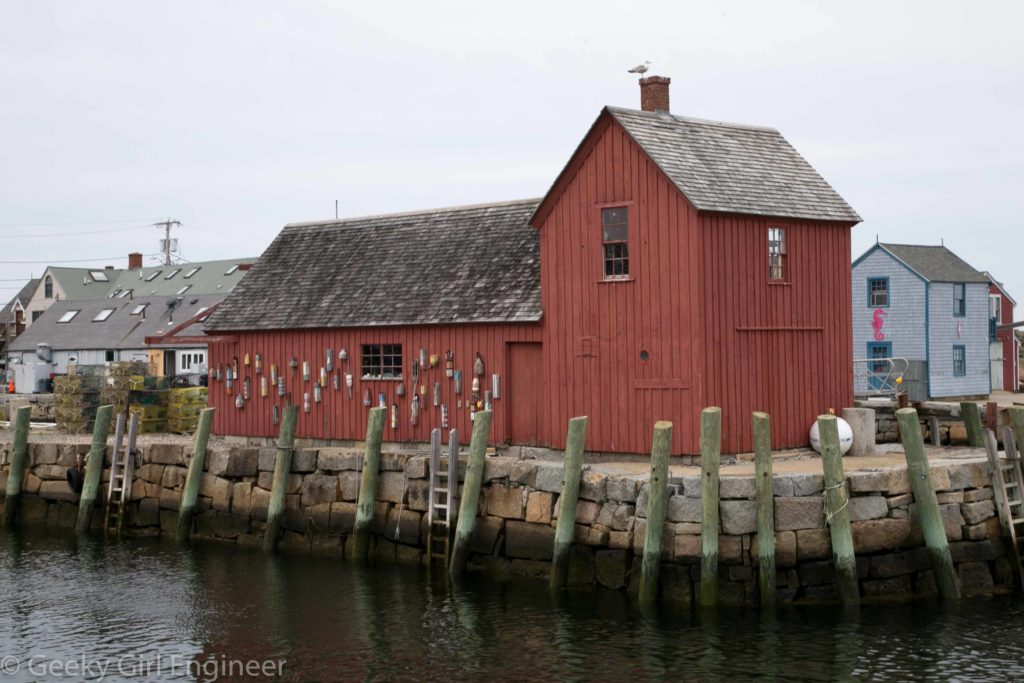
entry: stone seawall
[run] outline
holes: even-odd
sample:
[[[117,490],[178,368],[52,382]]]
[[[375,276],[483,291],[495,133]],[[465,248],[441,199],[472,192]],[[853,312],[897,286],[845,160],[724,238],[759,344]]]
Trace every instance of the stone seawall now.
[[[562,476],[562,463],[488,456],[469,568],[502,577],[548,577]],[[905,466],[857,470],[855,457],[845,459],[861,590],[866,599],[909,599],[936,593]],[[643,541],[648,490],[646,466],[604,463],[585,467],[581,483],[570,580],[575,586],[598,585],[613,589],[636,589]],[[987,461],[978,451],[964,457],[932,458],[931,471],[952,553],[966,595],[1010,590],[1014,581],[994,503]],[[296,449],[288,483],[281,550],[344,557],[355,517],[362,453],[349,447]],[[782,601],[832,601],[835,597],[829,533],[824,521],[820,464],[810,459],[797,466],[774,477],[778,595]],[[273,448],[242,447],[216,441],[210,445],[197,508],[195,536],[250,545],[262,544],[275,455]],[[426,541],[429,458],[425,453],[383,453],[373,523],[375,559],[422,563]],[[757,549],[753,472],[721,476],[720,591],[723,604],[751,604],[757,601]],[[668,514],[663,539],[662,596],[665,601],[690,602],[700,576],[700,472],[673,464],[669,486]],[[127,535],[173,534],[191,446],[155,442],[142,447],[126,523]],[[65,482],[65,471],[89,446],[84,437],[66,437],[62,443],[32,443],[22,502],[21,524],[73,528],[78,501]],[[0,491],[5,487],[11,444],[0,441]]]

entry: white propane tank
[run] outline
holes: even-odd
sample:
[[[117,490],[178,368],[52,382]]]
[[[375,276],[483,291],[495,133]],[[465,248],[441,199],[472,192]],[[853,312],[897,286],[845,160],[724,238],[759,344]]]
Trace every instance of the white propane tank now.
[[[844,455],[849,451],[853,443],[853,434],[852,429],[848,422],[839,417],[836,417],[840,449],[841,454]],[[821,453],[821,447],[819,435],[819,427],[816,419],[811,428],[809,436],[811,445],[816,452]]]

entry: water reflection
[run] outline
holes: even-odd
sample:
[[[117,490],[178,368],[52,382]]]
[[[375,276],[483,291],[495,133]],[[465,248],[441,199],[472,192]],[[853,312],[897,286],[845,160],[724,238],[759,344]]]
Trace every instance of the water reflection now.
[[[233,546],[199,544],[186,548],[155,540],[107,544],[100,540],[77,541],[74,537],[0,535],[0,654],[54,661],[87,654],[93,658],[130,656],[140,663],[173,656],[201,664],[226,660],[285,660],[284,680],[735,680],[898,680],[1003,679],[1024,677],[1024,600],[1018,595],[946,606],[928,600],[911,606],[866,606],[852,614],[836,608],[727,609],[709,613],[667,608],[643,614],[623,592],[569,590],[552,597],[544,582],[503,582],[471,575],[454,588],[439,573],[409,566],[348,564],[334,559],[275,557]],[[186,677],[164,674],[160,681]]]

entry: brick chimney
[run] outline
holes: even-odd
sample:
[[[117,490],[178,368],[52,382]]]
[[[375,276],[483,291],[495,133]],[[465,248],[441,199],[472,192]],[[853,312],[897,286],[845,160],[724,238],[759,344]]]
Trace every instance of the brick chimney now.
[[[669,88],[671,80],[667,77],[657,76],[651,76],[644,78],[640,78],[639,81],[641,92],[641,110],[649,112],[669,112]]]
[[[128,255],[128,269],[131,271],[141,269],[143,264],[143,255],[137,252],[133,252]]]

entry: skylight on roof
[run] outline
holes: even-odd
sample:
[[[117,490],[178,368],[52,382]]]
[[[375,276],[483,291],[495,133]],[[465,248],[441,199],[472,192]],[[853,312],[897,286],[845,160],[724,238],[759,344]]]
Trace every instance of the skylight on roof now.
[[[143,313],[148,305],[149,304],[140,304],[134,307],[130,313],[130,315],[139,315]]]
[[[196,267],[194,268],[193,268],[187,273],[183,276],[186,279],[190,278],[198,272],[201,268],[202,267]]]
[[[102,322],[107,320],[116,309],[110,308],[108,309],[103,309],[93,318],[93,322]]]
[[[90,271],[89,273],[92,279],[97,282],[109,282],[107,275],[102,271]]]
[[[232,266],[225,272],[225,275],[230,275],[236,272],[239,268],[239,264],[236,264]]]
[[[146,279],[144,280],[148,282],[154,280],[155,278],[159,276],[162,271],[163,270],[157,270],[145,278]]]
[[[119,293],[117,298],[126,298],[131,295],[133,290],[131,289],[127,289]]]
[[[174,269],[169,272],[164,278],[166,280],[172,279],[175,275],[181,271],[180,267],[179,269]]]
[[[209,307],[204,306],[197,309],[196,315],[200,315],[209,310]],[[207,319],[208,315],[199,318],[199,322],[203,322]]]
[[[72,321],[79,312],[79,310],[69,310],[62,315],[60,319],[58,319],[57,323],[68,323]]]
[[[185,286],[178,290],[176,294],[179,296],[183,294],[189,289],[190,289],[192,285],[190,283],[189,285],[185,285]]]

